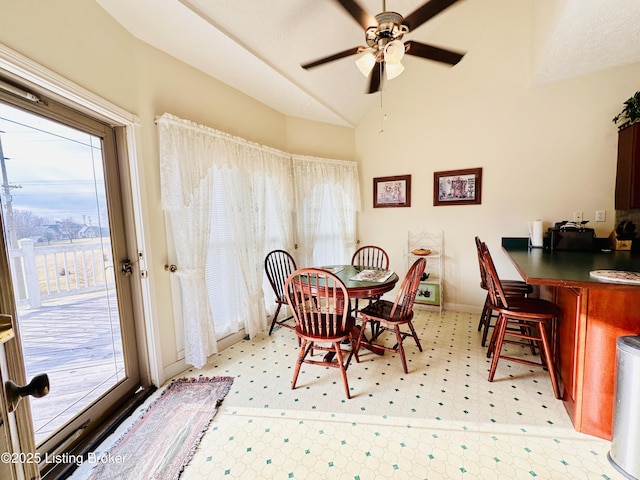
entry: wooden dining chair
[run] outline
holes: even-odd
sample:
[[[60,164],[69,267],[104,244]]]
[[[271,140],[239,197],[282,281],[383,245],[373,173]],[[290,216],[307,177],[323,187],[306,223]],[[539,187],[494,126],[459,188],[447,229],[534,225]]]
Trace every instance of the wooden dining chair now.
[[[527,365],[542,367],[548,371],[555,397],[561,399],[552,353],[552,339],[556,337],[557,319],[559,309],[556,304],[543,299],[520,296],[507,296],[496,271],[491,255],[487,249],[483,253],[484,267],[487,273],[487,282],[490,299],[490,308],[498,314],[496,324],[488,348],[487,357],[492,359],[488,379],[491,383],[494,378],[499,359],[503,359]],[[537,345],[540,352],[540,362],[528,359],[523,356],[503,355],[502,348],[505,343],[531,349],[533,344]]]
[[[350,398],[347,376],[347,369],[355,350],[356,338],[359,331],[355,327],[355,319],[351,316],[348,291],[343,282],[335,275],[325,270],[313,268],[304,268],[296,271],[289,276],[285,284],[285,293],[295,319],[295,332],[299,339],[299,348],[291,388],[295,390],[302,363],[340,369],[347,398]],[[327,352],[322,358],[315,358],[316,351]]]
[[[297,269],[295,261],[289,253],[283,250],[273,250],[266,255],[264,265],[266,275],[270,283],[275,295],[275,300],[277,307],[272,320],[269,331],[270,336],[276,324],[290,329],[294,329],[294,325],[285,323],[294,318],[292,315],[278,322],[277,318],[282,306],[287,304],[284,288],[285,283],[288,277]]]
[[[367,245],[359,248],[355,251],[352,257],[351,262],[352,265],[362,267],[373,267],[387,270],[389,267],[389,257],[385,250],[380,247],[372,245]],[[372,335],[376,335],[378,332],[378,323],[372,322],[370,326]],[[359,300],[355,298],[354,313],[358,317],[359,307]],[[379,299],[382,296],[376,296],[368,299],[370,304],[374,301]]]
[[[359,361],[358,351],[363,341],[369,342],[365,337],[366,325],[370,322],[377,322],[379,325],[377,333],[370,340],[375,346],[384,350],[400,354],[404,372],[408,373],[407,364],[403,341],[406,337],[410,336],[414,339],[419,351],[423,351],[419,339],[412,322],[414,313],[413,307],[420,280],[426,266],[426,262],[424,258],[417,259],[407,273],[397,294],[394,302],[380,299],[367,306],[360,311],[362,323],[355,350],[356,361]],[[375,342],[384,332],[392,332],[395,336],[395,345],[391,347]],[[408,330],[402,330],[406,326]]]
[[[490,328],[494,326],[491,322],[493,317],[498,316],[490,309],[490,295],[488,289],[487,278],[487,274],[484,267],[483,256],[483,251],[488,250],[485,243],[480,240],[476,235],[475,240],[481,279],[480,287],[487,292],[478,325],[478,331],[482,331],[481,345],[485,346],[488,333]],[[523,297],[533,292],[532,286],[523,281],[517,280],[502,280],[503,293],[507,296]]]
[[[368,267],[375,267],[385,269],[389,269],[389,257],[385,250],[376,246],[369,245],[358,248],[354,253],[351,260],[351,264],[355,266]]]

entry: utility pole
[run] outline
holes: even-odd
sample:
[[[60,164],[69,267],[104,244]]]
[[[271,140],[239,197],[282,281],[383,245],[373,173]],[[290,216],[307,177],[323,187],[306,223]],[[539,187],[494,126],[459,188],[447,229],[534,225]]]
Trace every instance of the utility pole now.
[[[17,247],[18,243],[15,219],[13,212],[11,190],[15,188],[21,188],[21,185],[11,185],[8,181],[5,160],[8,159],[4,157],[1,134],[6,132],[0,131],[0,166],[2,177],[2,186],[6,201],[6,207],[9,242],[9,247]]]

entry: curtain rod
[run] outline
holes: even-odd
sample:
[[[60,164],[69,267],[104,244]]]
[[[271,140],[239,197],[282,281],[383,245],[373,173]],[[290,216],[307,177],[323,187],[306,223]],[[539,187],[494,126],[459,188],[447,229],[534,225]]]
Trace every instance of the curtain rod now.
[[[0,89],[6,92],[20,97],[28,100],[35,103],[39,103],[41,102],[40,98],[32,93],[17,87],[0,79]]]
[[[198,124],[189,120],[182,119],[170,114],[166,113],[161,116],[156,118],[154,122],[157,126],[162,123],[176,126],[214,137],[231,141],[241,145],[248,145],[258,149],[285,157],[290,157],[291,154],[275,148],[262,145],[252,141],[203,125]]]
[[[357,161],[335,159],[320,157],[316,157],[296,154],[292,154],[291,156],[293,160],[305,162],[316,162],[320,160],[327,164],[343,165],[352,166],[357,166]]]
[[[297,154],[291,154],[275,148],[262,145],[228,133],[203,125],[199,125],[194,122],[180,118],[168,113],[165,113],[155,118],[154,123],[157,125],[161,123],[170,124],[189,129],[194,131],[203,132],[213,136],[230,140],[240,144],[250,145],[263,150],[278,154],[282,156],[289,157],[295,160],[306,161],[315,161],[322,160],[330,163],[347,165],[358,164],[354,161],[324,158]]]

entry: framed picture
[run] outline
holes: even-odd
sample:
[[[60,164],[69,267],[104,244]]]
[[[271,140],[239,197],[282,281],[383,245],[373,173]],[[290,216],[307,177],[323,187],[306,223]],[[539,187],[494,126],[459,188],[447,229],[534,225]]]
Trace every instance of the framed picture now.
[[[404,176],[383,177],[373,178],[373,192],[374,208],[393,207],[410,207],[411,203],[411,175],[402,175]]]
[[[433,204],[436,206],[445,205],[458,205],[481,204],[482,178],[482,168],[471,168],[473,169],[455,170],[434,172],[434,200]]]
[[[420,282],[418,290],[416,295],[415,302],[420,304],[433,305],[439,306],[440,302],[439,284],[436,283]]]

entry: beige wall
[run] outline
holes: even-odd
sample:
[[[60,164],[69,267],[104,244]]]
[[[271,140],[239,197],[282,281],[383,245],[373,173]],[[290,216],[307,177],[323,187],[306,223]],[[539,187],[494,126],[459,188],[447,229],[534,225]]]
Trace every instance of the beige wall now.
[[[153,295],[155,321],[159,332],[163,368],[169,373],[180,367],[174,333],[169,274],[164,271],[168,256],[163,212],[160,207],[160,186],[156,131],[153,123],[156,116],[167,112],[262,144],[293,153],[343,159],[355,159],[355,137],[352,129],[289,118],[260,103],[133,38],[94,2],[83,0],[58,0],[54,2],[30,0],[4,0],[0,17],[0,42],[77,84],[138,116],[140,121],[138,144],[145,229],[149,250],[145,252]]]
[[[325,124],[293,117],[286,117],[287,127],[286,151],[295,154],[354,161],[356,157],[354,129]]]
[[[357,126],[357,155],[362,167],[360,176],[365,209],[359,217],[360,240],[379,244],[389,251],[394,269],[406,268],[407,230],[444,230],[446,246],[446,302],[455,308],[472,310],[482,304],[484,295],[480,288],[474,236],[478,235],[490,245],[500,272],[505,276],[518,275],[500,251],[500,238],[504,236],[527,236],[529,220],[542,219],[549,226],[556,221],[573,219],[573,211],[582,211],[599,236],[607,236],[613,226],[617,131],[611,120],[621,108],[623,102],[639,88],[640,63],[546,85],[532,86],[530,80],[534,72],[532,53],[540,52],[541,46],[531,44],[532,20],[532,2],[502,1],[500,14],[488,22],[477,1],[477,11],[471,12],[464,32],[447,31],[440,44],[461,47],[469,52],[460,64],[451,69],[416,59],[407,59],[404,75],[386,84],[383,99],[387,120],[382,121],[380,109],[375,109]],[[433,207],[433,171],[483,167],[482,205]],[[412,174],[412,207],[399,209],[372,209],[372,177]],[[595,223],[595,210],[607,210],[607,222]],[[383,122],[385,133],[378,133]]]

